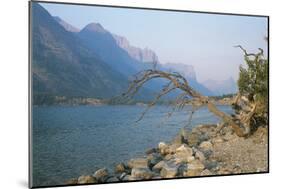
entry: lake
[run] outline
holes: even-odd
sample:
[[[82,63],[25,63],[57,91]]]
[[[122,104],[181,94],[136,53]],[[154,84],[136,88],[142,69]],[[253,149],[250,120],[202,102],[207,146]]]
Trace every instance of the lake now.
[[[148,148],[156,147],[160,141],[170,141],[187,122],[189,109],[190,107],[180,111],[176,111],[169,119],[166,114],[171,111],[172,107],[163,105],[156,106],[150,110],[140,122],[135,123],[146,107],[131,105],[117,105],[113,106],[107,105],[102,106],[33,106],[33,124],[32,133],[33,143],[32,147],[33,169],[33,186],[54,185],[64,184],[66,180],[85,174],[93,174],[97,169],[105,167],[111,169],[119,162],[124,162],[132,158],[144,156],[145,152]],[[219,120],[210,113],[205,106],[194,114],[189,129],[199,124],[209,123],[217,123]],[[229,113],[233,112],[229,106],[219,106],[219,110]]]

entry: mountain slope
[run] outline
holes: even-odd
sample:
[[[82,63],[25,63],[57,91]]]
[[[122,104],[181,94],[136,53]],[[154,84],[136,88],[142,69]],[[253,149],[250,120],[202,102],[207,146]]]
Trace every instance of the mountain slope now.
[[[113,68],[119,72],[127,76],[130,76],[137,73],[139,71],[143,69],[144,69],[144,65],[140,64],[137,60],[130,57],[127,52],[118,46],[115,40],[111,34],[111,33],[106,30],[98,23],[90,23],[81,30],[78,34],[78,35],[84,42],[87,47],[91,49],[99,55],[101,59],[111,66]]]
[[[71,25],[63,20],[59,17],[57,16],[52,17],[62,26],[63,26],[65,30],[71,32],[76,33],[80,31],[79,29]]]
[[[127,78],[114,70],[98,57],[93,51],[86,47],[78,37],[72,33],[67,31],[59,24],[53,18],[46,10],[37,3],[33,2],[32,7],[32,68],[33,90],[34,95],[62,95],[67,96],[102,97],[107,98],[119,94],[125,90],[127,86]]]
[[[112,68],[125,76],[130,80],[134,75],[143,70],[150,69],[152,68],[152,64],[145,64],[130,56],[127,51],[119,46],[111,33],[102,27],[102,25],[98,23],[90,23],[83,28],[78,34],[79,37],[84,43],[87,47],[97,53],[100,58],[104,61]],[[156,80],[151,81],[144,85],[144,86],[140,91],[137,96],[140,97],[151,100],[153,98],[153,94],[157,92],[162,89],[162,86],[168,82],[158,79],[154,79]]]

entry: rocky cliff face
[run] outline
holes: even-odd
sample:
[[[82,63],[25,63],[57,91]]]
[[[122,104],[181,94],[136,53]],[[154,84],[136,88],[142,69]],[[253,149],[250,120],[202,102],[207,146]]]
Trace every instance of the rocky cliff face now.
[[[130,45],[129,41],[124,37],[113,34],[114,39],[115,39],[118,46],[125,50],[131,57],[141,62],[148,63],[153,63],[158,62],[158,58],[155,52],[150,49],[146,48],[142,49],[141,48]]]

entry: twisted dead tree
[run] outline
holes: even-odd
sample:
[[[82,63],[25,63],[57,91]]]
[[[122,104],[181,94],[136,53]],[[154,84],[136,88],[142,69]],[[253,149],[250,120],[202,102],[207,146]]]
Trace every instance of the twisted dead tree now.
[[[209,111],[213,113],[216,116],[220,118],[223,123],[223,125],[227,125],[231,126],[236,134],[241,137],[247,137],[251,132],[251,128],[252,120],[256,112],[257,105],[255,101],[251,100],[244,96],[238,93],[234,100],[232,104],[235,110],[235,115],[229,115],[219,110],[214,103],[210,98],[201,94],[192,88],[188,82],[183,76],[178,73],[174,72],[167,72],[154,69],[150,69],[139,72],[131,82],[127,91],[123,95],[124,99],[129,99],[133,97],[139,90],[143,85],[152,80],[159,78],[166,79],[168,82],[157,95],[154,100],[150,103],[140,117],[138,121],[142,119],[149,109],[155,105],[160,98],[176,90],[180,90],[182,92],[176,98],[174,102],[175,108],[182,108],[188,105],[192,105],[192,113],[202,106],[207,106]],[[257,54],[248,54],[241,46],[237,46],[244,51],[245,58],[249,58],[253,56],[258,61],[263,54],[262,50]]]

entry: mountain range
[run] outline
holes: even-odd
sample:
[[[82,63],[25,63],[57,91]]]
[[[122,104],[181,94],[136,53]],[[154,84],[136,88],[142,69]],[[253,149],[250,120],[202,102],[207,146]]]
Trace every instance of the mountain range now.
[[[180,64],[160,64],[157,55],[153,50],[144,47],[144,49],[131,45],[126,38],[112,33],[104,28],[100,23],[90,23],[80,30],[58,17],[54,17],[38,3],[32,3],[32,69],[33,91],[33,95],[50,95],[78,97],[110,98],[121,94],[127,89],[129,81],[133,75],[142,70],[152,68],[152,63],[158,63],[158,68],[161,70],[178,72],[184,75],[189,81],[192,87],[205,95],[213,95],[213,92],[197,81],[195,72],[192,66]],[[151,99],[156,91],[166,84],[163,80],[157,80],[145,85],[137,97],[145,99]]]
[[[37,3],[32,3],[32,68],[33,90],[34,95],[82,96],[87,97],[108,98],[118,93],[121,93],[127,86],[127,78],[120,73],[115,71],[111,66],[107,64],[100,58],[98,54],[89,49],[77,35],[64,29],[46,10]]]

